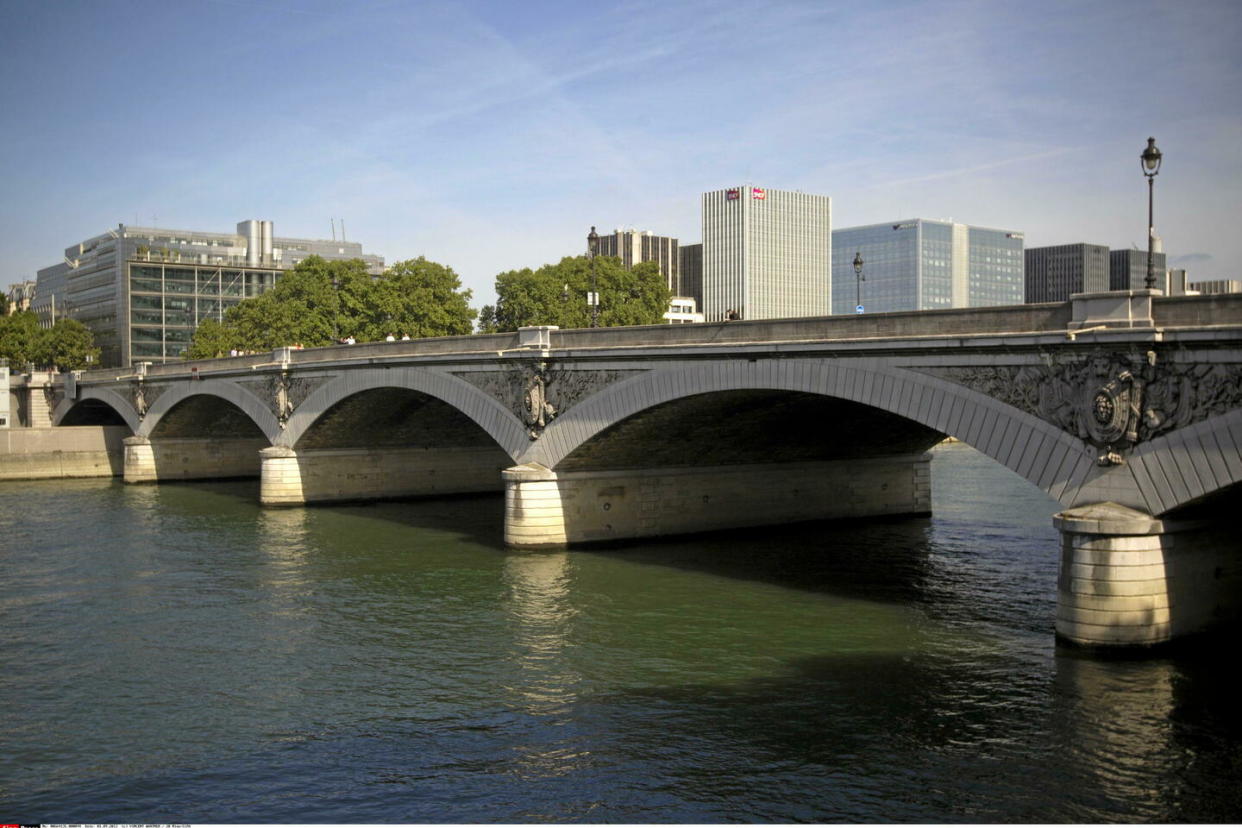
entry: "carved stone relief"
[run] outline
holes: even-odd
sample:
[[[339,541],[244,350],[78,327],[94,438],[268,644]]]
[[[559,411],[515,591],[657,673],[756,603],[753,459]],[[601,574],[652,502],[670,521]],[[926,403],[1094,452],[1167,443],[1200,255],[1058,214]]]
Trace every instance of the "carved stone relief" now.
[[[151,405],[153,405],[165,391],[166,387],[160,384],[150,384],[141,379],[137,379],[131,382],[130,393],[131,402],[140,419],[144,418]]]
[[[245,388],[264,402],[283,427],[293,412],[317,389],[327,382],[323,377],[308,378],[293,376],[284,371],[250,381],[241,381],[236,384]]]
[[[959,384],[1040,418],[1103,450],[1101,464],[1122,463],[1122,453],[1136,444],[1242,406],[1242,364],[1181,364],[1164,359],[1155,351],[1123,353],[1098,350],[1088,354],[1057,357],[1047,356],[1043,365],[918,368],[914,370]]]
[[[615,382],[643,372],[639,370],[598,370],[580,371],[567,368],[557,368],[551,361],[531,361],[506,364],[505,368],[497,371],[459,372],[454,375],[470,383],[499,401],[526,424],[531,440],[537,439],[553,418],[592,394]]]

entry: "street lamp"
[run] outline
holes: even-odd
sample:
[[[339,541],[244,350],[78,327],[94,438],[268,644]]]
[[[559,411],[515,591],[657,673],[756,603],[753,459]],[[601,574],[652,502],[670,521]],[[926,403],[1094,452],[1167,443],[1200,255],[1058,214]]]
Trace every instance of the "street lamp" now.
[[[340,284],[337,276],[333,275],[331,279],[335,299],[334,306],[334,344],[340,344],[339,327]]]
[[[1162,159],[1162,152],[1156,147],[1154,137],[1149,137],[1147,147],[1140,156],[1143,172],[1149,183],[1148,257],[1145,284],[1146,289],[1155,289],[1156,281],[1154,273],[1154,236],[1153,215],[1154,177],[1158,174]]]
[[[861,282],[866,280],[863,274],[863,269],[864,261],[861,255],[860,251],[856,251],[856,255],[853,261],[853,266],[856,273],[856,312],[861,313],[863,308],[861,300]]]
[[[587,238],[588,244],[588,256],[590,264],[591,293],[589,298],[591,306],[591,328],[598,327],[599,305],[596,281],[595,260],[598,250],[598,243],[599,237],[593,225]]]

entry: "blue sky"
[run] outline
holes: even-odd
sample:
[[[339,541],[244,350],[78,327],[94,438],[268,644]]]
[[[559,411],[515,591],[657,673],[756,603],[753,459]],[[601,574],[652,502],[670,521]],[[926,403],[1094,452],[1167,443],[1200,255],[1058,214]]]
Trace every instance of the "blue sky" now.
[[[836,227],[919,216],[1025,231],[1027,246],[1083,241],[1145,248],[1147,192],[1137,159],[1152,134],[1166,157],[1156,184],[1156,227],[1172,260],[1189,268],[1192,279],[1242,277],[1242,2],[859,2],[414,2],[406,0],[0,0],[0,242],[5,252],[1,288],[57,261],[66,246],[123,223],[226,232],[246,218],[271,219],[278,235],[328,238],[343,218],[347,236],[391,261],[424,255],[455,268],[479,305],[493,300],[494,275],[582,251],[588,228],[636,227],[699,242],[701,192],[745,183],[831,195]]]

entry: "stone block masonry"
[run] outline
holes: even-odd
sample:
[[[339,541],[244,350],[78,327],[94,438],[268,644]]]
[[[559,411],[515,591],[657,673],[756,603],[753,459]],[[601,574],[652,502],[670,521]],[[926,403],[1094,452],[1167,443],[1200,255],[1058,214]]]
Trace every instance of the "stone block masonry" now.
[[[1238,620],[1242,577],[1236,537],[1226,537],[1222,527],[1186,522],[1163,521],[1116,504],[1105,503],[1064,511],[1054,519],[1063,536],[1058,588],[1057,635],[1065,641],[1086,646],[1151,646],[1209,630],[1222,622]]]
[[[260,475],[260,451],[267,444],[261,439],[180,438],[155,440],[137,436],[125,438],[124,482],[129,483],[152,483],[174,480],[253,478]]]
[[[555,472],[533,463],[504,470],[506,492],[505,539],[510,547],[535,548],[827,519],[930,514],[930,454],[922,454],[860,460],[734,466]]]
[[[511,461],[499,448],[438,448],[324,449],[298,452],[284,447],[263,448],[260,499],[262,504],[272,506],[291,506],[315,503],[491,492],[499,492],[502,487],[500,471]]]
[[[0,480],[96,477],[120,476],[123,469],[123,440],[129,429],[122,426],[73,426],[69,427],[22,428],[0,429]]]

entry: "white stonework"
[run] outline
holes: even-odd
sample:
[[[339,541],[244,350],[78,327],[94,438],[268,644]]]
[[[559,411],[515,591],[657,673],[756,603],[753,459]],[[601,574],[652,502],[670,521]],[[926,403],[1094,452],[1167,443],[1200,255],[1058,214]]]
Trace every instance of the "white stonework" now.
[[[157,482],[159,478],[156,471],[155,456],[150,440],[145,437],[134,437],[124,438],[124,468],[123,481],[128,484]]]
[[[260,503],[266,506],[287,506],[302,505],[306,502],[303,492],[301,473],[296,451],[283,446],[266,447],[260,451],[261,464],[260,481]]]
[[[1093,646],[1151,646],[1207,630],[1226,617],[1236,616],[1238,607],[1235,541],[1203,524],[1166,522],[1113,503],[1100,503],[1065,511],[1053,519],[1063,536],[1058,588],[1057,635],[1074,644]]]

